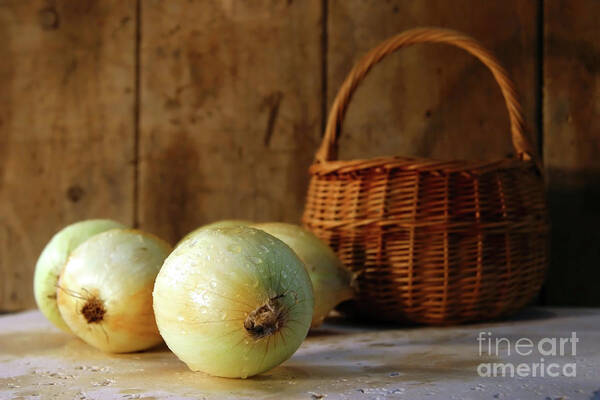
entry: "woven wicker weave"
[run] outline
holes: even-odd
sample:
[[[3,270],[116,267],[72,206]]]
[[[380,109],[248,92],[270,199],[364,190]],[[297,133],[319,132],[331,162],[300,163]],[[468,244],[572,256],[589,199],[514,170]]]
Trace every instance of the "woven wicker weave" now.
[[[537,157],[525,134],[522,113],[512,82],[494,57],[474,40],[454,31],[430,28],[409,30],[385,41],[364,56],[352,70],[338,92],[331,110],[323,140],[310,171],[311,177],[303,220],[305,226],[331,245],[346,266],[356,273],[357,308],[365,315],[380,320],[405,321],[433,324],[448,324],[495,318],[506,315],[522,307],[538,293],[544,278],[547,260],[547,218],[543,182]],[[447,43],[466,50],[489,68],[499,85],[508,108],[515,158],[492,161],[449,161],[396,157],[336,161],[338,139],[345,110],[355,89],[373,65],[396,49],[418,43]]]

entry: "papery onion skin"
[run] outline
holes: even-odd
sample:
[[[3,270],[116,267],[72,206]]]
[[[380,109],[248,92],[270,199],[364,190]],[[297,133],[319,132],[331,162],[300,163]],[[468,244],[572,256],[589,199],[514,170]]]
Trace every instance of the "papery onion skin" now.
[[[206,229],[211,229],[226,228],[240,226],[247,226],[252,224],[252,222],[245,220],[240,220],[233,219],[229,220],[221,220],[210,223],[199,227],[185,235],[176,245],[176,247],[181,243],[190,237],[194,235],[200,231]]]
[[[116,221],[105,219],[92,219],[74,223],[64,228],[53,236],[43,250],[36,264],[34,276],[34,296],[39,309],[49,321],[62,330],[69,333],[71,332],[59,312],[56,301],[57,285],[60,273],[72,251],[89,238],[99,233],[116,228],[126,228],[126,226]]]
[[[221,377],[244,378],[269,370],[291,357],[305,338],[309,328],[314,304],[311,281],[301,261],[287,245],[263,231],[243,226],[201,230],[176,247],[166,260],[156,280],[153,296],[155,315],[160,332],[169,347],[190,369]],[[270,302],[277,303],[282,317],[276,320],[282,323],[272,331],[250,329],[257,311]]]
[[[164,260],[171,251],[171,245],[156,237],[140,231],[129,229],[115,229],[98,234],[81,244],[71,255],[61,275],[57,295],[59,310],[66,323],[73,332],[87,343],[103,351],[116,353],[131,352],[147,349],[162,341],[155,322],[152,306],[152,292],[155,278]]]
[[[278,238],[292,248],[304,263],[312,282],[315,300],[315,307],[311,327],[313,328],[319,326],[327,316],[338,304],[353,297],[353,291],[351,287],[351,274],[345,269],[337,256],[330,247],[312,233],[297,225],[277,222],[255,224],[254,226]]]

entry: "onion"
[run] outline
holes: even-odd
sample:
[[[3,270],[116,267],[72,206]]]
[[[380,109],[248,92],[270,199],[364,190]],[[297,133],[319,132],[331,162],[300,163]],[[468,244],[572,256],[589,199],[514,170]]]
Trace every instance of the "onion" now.
[[[312,233],[296,225],[274,222],[257,224],[253,226],[278,238],[292,248],[304,263],[313,285],[315,304],[311,327],[319,326],[325,318],[338,304],[353,297],[353,291],[350,284],[351,280],[351,275],[343,266],[341,262],[332,249]]]
[[[313,296],[311,282],[301,261],[287,245],[263,231],[243,226],[200,230],[178,246],[166,260],[156,280],[153,295],[156,320],[161,334],[168,346],[190,369],[222,377],[247,377],[269,370],[289,358],[298,348],[308,332],[313,310]]]
[[[83,242],[89,238],[103,231],[116,228],[125,228],[125,226],[115,221],[102,219],[94,219],[75,223],[66,227],[54,235],[43,250],[36,264],[34,278],[34,294],[36,302],[40,310],[50,322],[66,332],[71,332],[59,312],[56,301],[57,291],[56,286],[58,282],[59,275],[72,251]]]
[[[107,352],[131,352],[149,348],[162,342],[154,318],[152,306],[152,291],[155,278],[164,260],[172,249],[167,243],[151,235],[136,230],[114,229],[95,235],[83,243],[73,251],[61,274],[58,286],[57,296],[58,308],[64,320],[73,333],[92,346]]]

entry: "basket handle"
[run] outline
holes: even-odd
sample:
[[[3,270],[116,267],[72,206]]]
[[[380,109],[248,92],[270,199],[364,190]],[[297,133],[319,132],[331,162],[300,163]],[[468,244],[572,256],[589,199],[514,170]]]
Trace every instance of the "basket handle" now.
[[[323,140],[316,154],[316,162],[322,163],[337,159],[337,141],[346,109],[356,88],[372,67],[380,61],[387,55],[403,47],[419,43],[445,43],[461,48],[477,58],[491,71],[501,90],[509,113],[512,141],[517,157],[522,160],[534,160],[539,169],[540,166],[530,141],[524,133],[525,127],[522,109],[517,97],[517,93],[512,82],[508,77],[506,72],[493,55],[475,40],[454,30],[435,28],[417,28],[403,32],[384,41],[367,53],[351,70],[338,92],[334,101],[329,115]]]

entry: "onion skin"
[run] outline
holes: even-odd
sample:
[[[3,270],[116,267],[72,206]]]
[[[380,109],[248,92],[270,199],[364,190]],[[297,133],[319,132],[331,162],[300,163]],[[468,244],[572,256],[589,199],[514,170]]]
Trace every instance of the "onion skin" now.
[[[72,251],[89,238],[99,233],[116,228],[127,228],[123,224],[107,219],[93,219],[74,223],[64,228],[53,236],[43,250],[36,264],[34,278],[34,296],[39,309],[50,322],[65,332],[71,333],[71,331],[61,316],[57,306],[56,298],[59,275]]]
[[[139,231],[127,229],[115,229],[98,234],[81,244],[71,255],[61,275],[57,293],[58,307],[65,322],[74,333],[87,343],[105,352],[121,353],[143,350],[154,346],[162,341],[155,322],[152,306],[152,291],[155,278],[164,260],[171,250],[171,246],[157,237]]]
[[[184,236],[176,245],[176,247],[181,243],[190,237],[194,235],[200,231],[206,229],[211,229],[226,228],[240,226],[248,226],[252,224],[252,222],[244,220],[235,220],[221,220],[210,223],[199,227]]]
[[[353,291],[351,287],[351,274],[345,269],[337,256],[330,247],[312,233],[299,226],[286,223],[272,222],[252,225],[256,228],[260,229],[280,239],[296,252],[298,256],[304,263],[312,282],[315,300],[315,307],[311,324],[311,328],[318,327],[332,310],[340,303],[353,297]]]
[[[314,304],[311,281],[301,261],[287,245],[263,231],[243,226],[200,230],[178,246],[166,260],[156,280],[153,296],[155,316],[160,332],[169,348],[191,369],[222,377],[245,378],[269,370],[291,357],[303,341],[309,329]],[[263,323],[270,318],[255,318],[272,302],[279,312],[264,315],[273,317],[277,324]],[[255,329],[263,322],[262,329]]]

